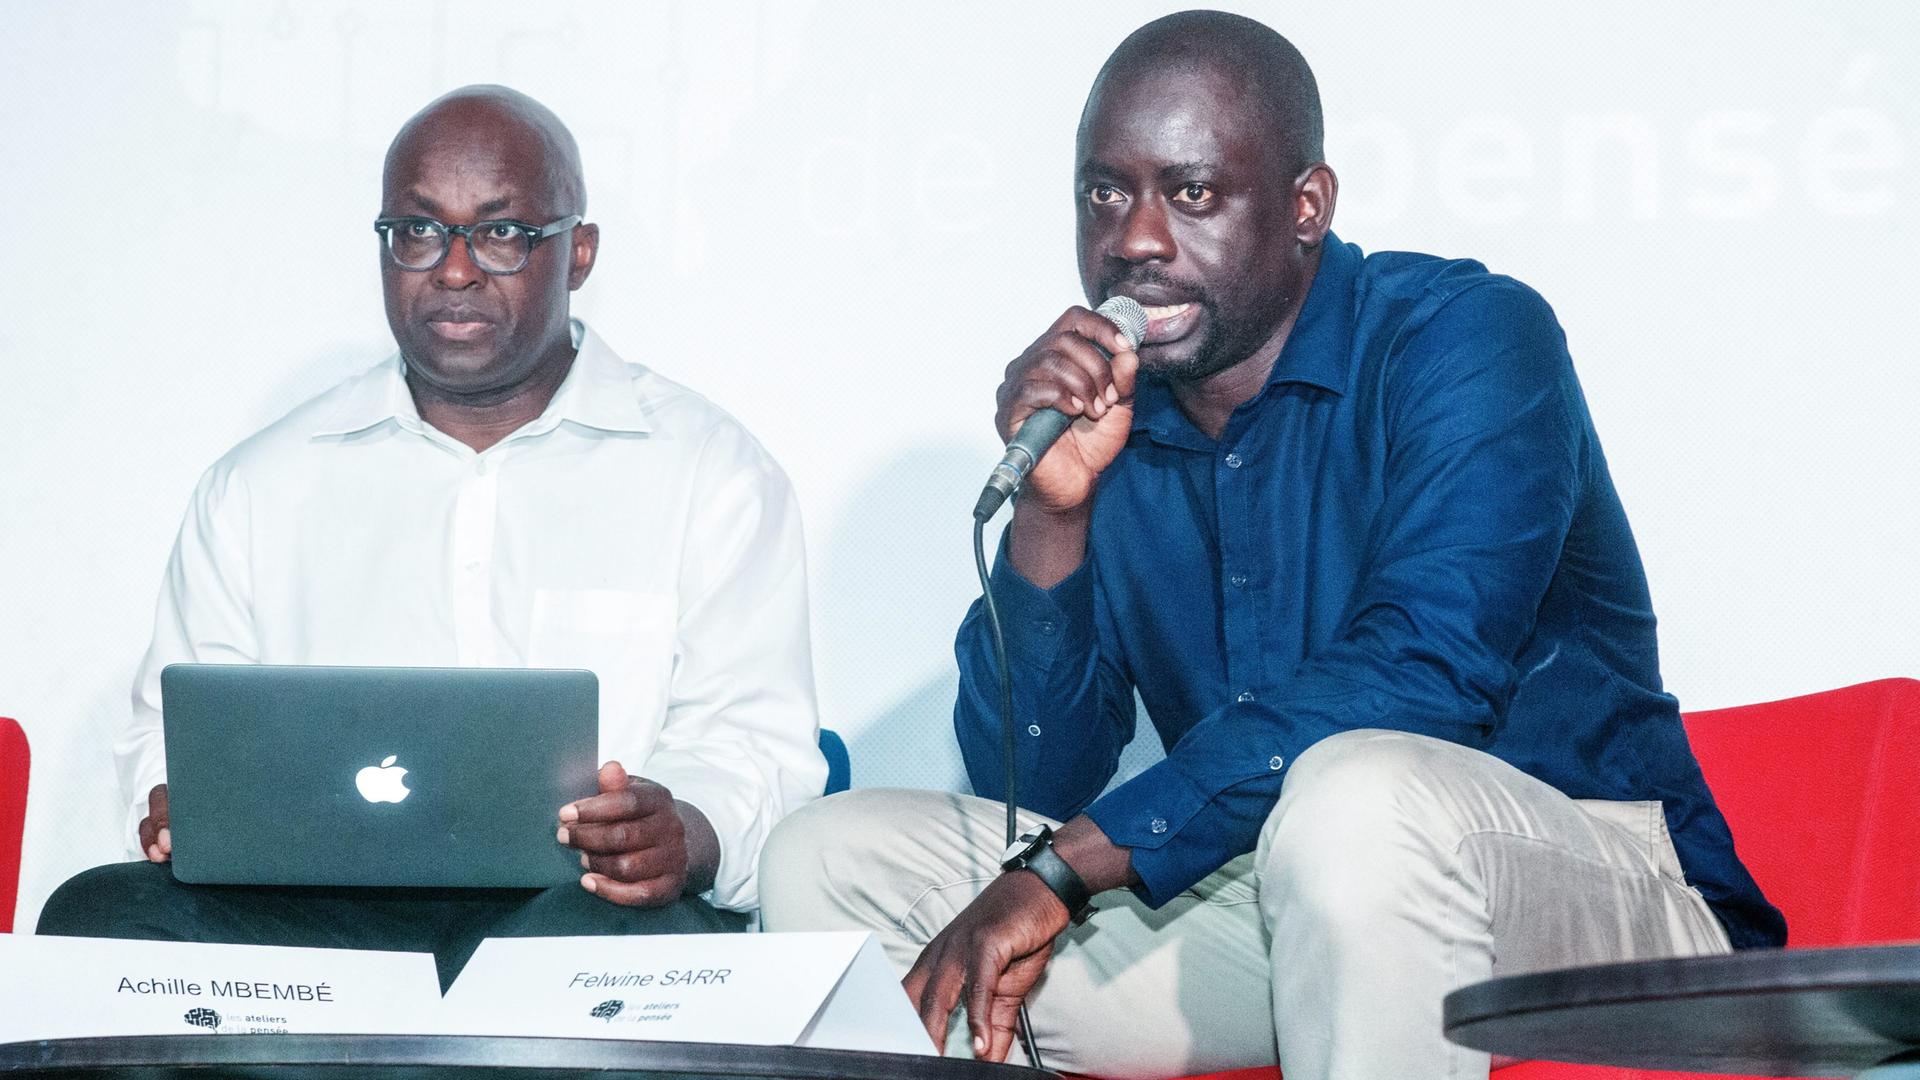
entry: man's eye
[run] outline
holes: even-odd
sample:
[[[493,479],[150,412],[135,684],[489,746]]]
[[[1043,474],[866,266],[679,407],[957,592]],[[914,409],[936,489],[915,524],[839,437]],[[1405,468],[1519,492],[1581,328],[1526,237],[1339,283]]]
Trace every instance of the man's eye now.
[[[424,239],[438,235],[439,231],[438,227],[430,222],[420,221],[411,221],[404,226],[406,234],[410,237]]]
[[[1173,197],[1174,201],[1192,204],[1204,204],[1212,200],[1213,194],[1212,190],[1206,185],[1201,183],[1190,183],[1177,190]]]
[[[1119,202],[1122,197],[1118,189],[1110,185],[1098,184],[1091,186],[1088,190],[1087,198],[1092,203],[1098,205],[1106,205]]]
[[[505,241],[515,239],[520,230],[515,225],[504,223],[495,223],[486,232],[486,239]]]

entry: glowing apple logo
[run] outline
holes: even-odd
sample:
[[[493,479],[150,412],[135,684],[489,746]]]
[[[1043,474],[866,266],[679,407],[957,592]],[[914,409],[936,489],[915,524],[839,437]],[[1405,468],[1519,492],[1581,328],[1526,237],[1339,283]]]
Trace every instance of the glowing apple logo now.
[[[389,755],[377,766],[368,766],[358,771],[355,780],[356,787],[364,799],[371,803],[400,803],[411,793],[403,781],[408,769],[394,765],[398,755]]]

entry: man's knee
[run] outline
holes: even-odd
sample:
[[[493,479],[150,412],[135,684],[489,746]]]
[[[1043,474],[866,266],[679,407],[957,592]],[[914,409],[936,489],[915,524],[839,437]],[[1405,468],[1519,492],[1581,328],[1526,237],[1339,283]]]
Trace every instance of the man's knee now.
[[[812,880],[819,873],[821,864],[834,852],[837,836],[843,843],[849,821],[869,797],[863,790],[839,793],[808,803],[779,821],[763,846],[759,864],[759,885],[763,909],[783,907],[788,894]]]
[[[780,821],[765,843],[760,861],[759,880],[763,916],[770,930],[789,924],[794,913],[812,907],[815,895],[839,876],[858,874],[862,865],[869,865],[870,838],[877,823],[899,823],[903,797],[913,794],[889,789],[859,789],[836,794],[809,803]]]
[[[1434,739],[1383,729],[1360,729],[1333,735],[1311,746],[1296,759],[1266,825],[1268,832],[1285,827],[1288,821],[1341,828],[1347,823],[1395,807],[1421,795],[1422,778],[1447,767],[1443,759],[1450,744]]]
[[[968,843],[970,821],[949,793],[898,789],[857,789],[820,799],[787,816],[772,832],[762,852],[759,881],[763,922],[767,929],[816,929],[841,923],[838,915],[893,903],[893,884],[923,876],[924,862],[946,864],[939,853]],[[982,842],[997,852],[1000,837],[982,832]]]
[[[48,898],[41,912],[35,932],[43,935],[122,938],[165,938],[189,936],[183,928],[171,925],[185,915],[183,889],[165,865],[139,861],[103,865],[84,871],[65,882]]]
[[[1367,729],[1341,733],[1317,743],[1298,757],[1262,830],[1256,860],[1264,898],[1283,898],[1330,915],[1347,910],[1362,918],[1369,897],[1385,896],[1409,864],[1448,857],[1434,847],[1433,817],[1444,812],[1433,778],[1447,767],[1444,745],[1435,740],[1393,731]]]

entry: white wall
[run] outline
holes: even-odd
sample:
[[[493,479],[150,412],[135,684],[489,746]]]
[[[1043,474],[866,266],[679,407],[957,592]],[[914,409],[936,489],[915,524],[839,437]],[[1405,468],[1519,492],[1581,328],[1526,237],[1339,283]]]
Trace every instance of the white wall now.
[[[618,348],[707,393],[739,415],[790,469],[808,515],[823,718],[851,738],[858,782],[952,785],[950,633],[973,592],[966,511],[994,448],[989,403],[1002,366],[1077,294],[1071,252],[1070,134],[1090,76],[1123,33],[1168,7],[1124,0],[1082,5],[807,3],[50,3],[8,3],[0,63],[0,712],[21,718],[36,750],[20,925],[67,874],[120,854],[108,740],[120,724],[164,559],[194,477],[234,441],[390,347],[378,293],[373,218],[382,149],[399,122],[444,88],[496,80],[530,91],[569,121],[583,145],[603,257],[577,306]],[[1493,4],[1234,5],[1290,34],[1317,68],[1325,96],[1331,159],[1344,181],[1336,228],[1360,245],[1474,256],[1539,288],[1558,308],[1646,558],[1663,626],[1667,680],[1689,708],[1760,700],[1920,669],[1915,347],[1919,17],[1913,4]]]

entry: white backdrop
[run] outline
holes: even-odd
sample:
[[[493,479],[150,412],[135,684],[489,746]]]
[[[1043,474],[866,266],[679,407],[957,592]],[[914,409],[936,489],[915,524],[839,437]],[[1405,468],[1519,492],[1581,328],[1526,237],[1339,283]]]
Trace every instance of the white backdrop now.
[[[36,751],[20,927],[62,878],[121,853],[108,743],[120,725],[164,560],[194,478],[230,444],[391,347],[378,294],[374,217],[381,154],[396,125],[441,90],[472,81],[505,81],[549,103],[581,139],[602,259],[576,306],[619,350],[703,391],[742,418],[792,473],[808,520],[822,719],[850,737],[857,783],[959,784],[950,733],[952,630],[973,593],[966,514],[993,452],[990,394],[1005,363],[1077,295],[1071,248],[1070,136],[1091,75],[1124,32],[1169,8],[1159,3],[915,5],[865,0],[702,3],[13,3],[0,4],[0,712],[21,718]],[[1336,230],[1360,245],[1474,256],[1539,288],[1558,309],[1649,567],[1670,686],[1690,708],[1763,700],[1920,669],[1920,450],[1915,447],[1916,142],[1920,140],[1920,8],[1910,4],[1608,4],[1507,3],[1235,4],[1293,37],[1319,72],[1331,160],[1343,181]]]

